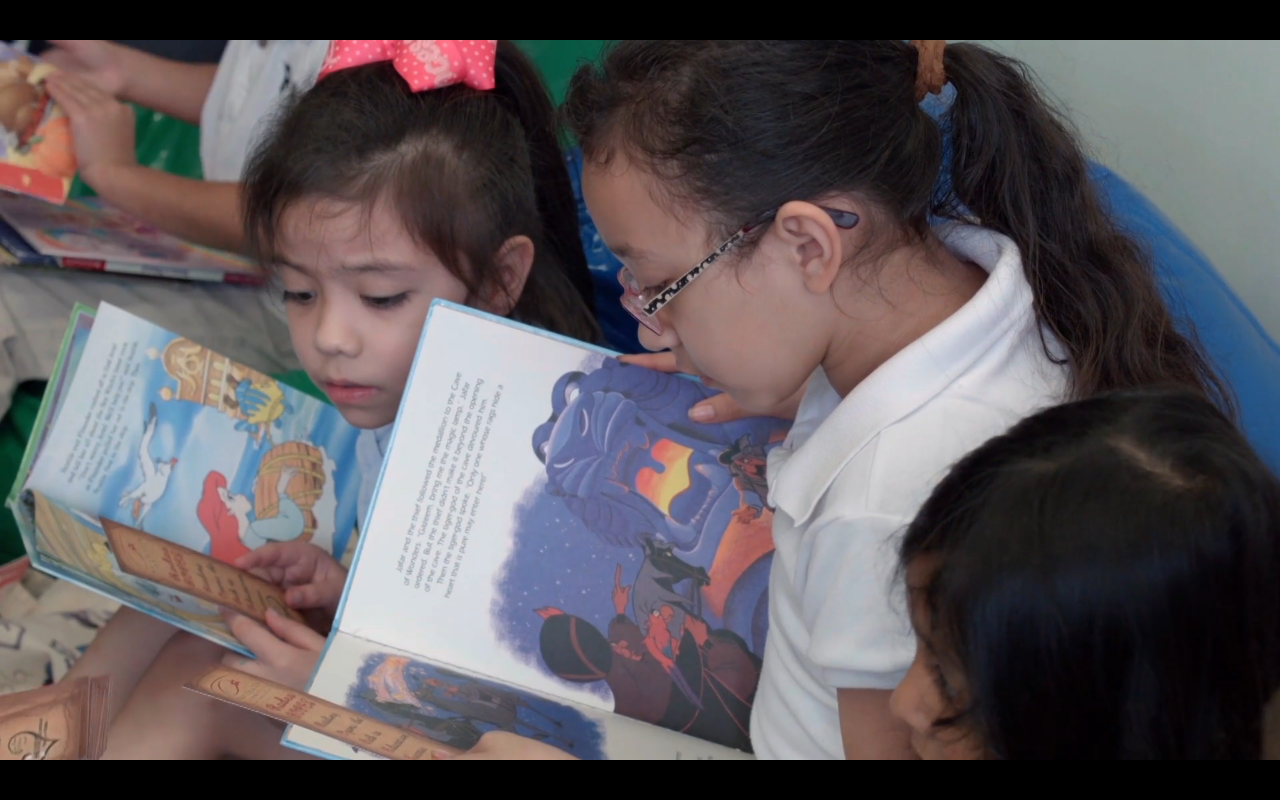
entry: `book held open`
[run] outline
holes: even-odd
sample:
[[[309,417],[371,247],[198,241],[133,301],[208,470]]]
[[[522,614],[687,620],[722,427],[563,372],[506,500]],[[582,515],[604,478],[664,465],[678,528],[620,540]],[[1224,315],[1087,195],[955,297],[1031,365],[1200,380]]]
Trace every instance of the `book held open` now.
[[[767,579],[773,553],[764,457],[786,434],[789,424],[772,418],[706,425],[689,421],[688,408],[713,393],[699,382],[623,364],[604,351],[439,300],[432,305],[333,633],[307,690],[313,696],[465,751],[487,731],[502,730],[536,739],[583,758],[749,758],[749,724],[767,628]],[[350,745],[295,725],[284,743],[329,758],[363,758]]]

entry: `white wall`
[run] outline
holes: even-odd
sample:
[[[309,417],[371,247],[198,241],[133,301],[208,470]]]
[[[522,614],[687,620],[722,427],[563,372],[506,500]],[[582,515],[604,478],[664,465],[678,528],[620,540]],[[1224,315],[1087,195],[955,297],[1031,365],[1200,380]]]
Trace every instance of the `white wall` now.
[[[1202,249],[1274,337],[1280,339],[1280,134],[1280,43],[1257,41],[1076,41],[990,40],[980,42],[1027,63],[1062,106],[1068,109],[1098,160],[1115,170],[1145,193]]]

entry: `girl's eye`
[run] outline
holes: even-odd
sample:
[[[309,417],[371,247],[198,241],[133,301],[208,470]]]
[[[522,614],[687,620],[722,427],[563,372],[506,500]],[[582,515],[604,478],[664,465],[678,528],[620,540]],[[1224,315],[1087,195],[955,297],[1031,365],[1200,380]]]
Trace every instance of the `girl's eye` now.
[[[658,296],[661,292],[665,290],[669,284],[665,283],[644,287],[642,291],[642,296],[646,301],[650,301]]]
[[[393,308],[400,305],[407,299],[408,293],[404,292],[393,296],[379,297],[375,297],[363,296],[362,299],[369,307],[380,310],[385,310]]]
[[[930,666],[935,684],[940,692],[950,701],[954,701],[958,698],[958,693],[954,687],[948,682],[939,664],[933,662]]]
[[[302,305],[311,302],[315,296],[313,292],[297,292],[285,290],[281,293],[282,301],[287,304],[297,304]]]

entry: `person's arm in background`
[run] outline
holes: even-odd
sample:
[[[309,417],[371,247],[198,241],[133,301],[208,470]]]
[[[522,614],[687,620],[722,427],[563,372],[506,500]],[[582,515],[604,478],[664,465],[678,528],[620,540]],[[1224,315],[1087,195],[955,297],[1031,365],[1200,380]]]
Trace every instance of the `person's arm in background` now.
[[[137,164],[135,136],[136,126],[133,109],[110,94],[109,85],[123,85],[111,71],[120,64],[113,63],[102,71],[65,70],[50,75],[45,82],[52,97],[66,112],[70,122],[80,178],[109,204],[184,239],[206,246],[243,252],[244,238],[239,208],[240,183],[193,180]],[[211,70],[203,83],[191,72],[181,72],[190,66],[137,53],[137,57],[173,66],[184,76],[174,84],[186,86],[196,97],[186,99],[184,112],[170,104],[172,115],[197,118],[213,77]],[[148,103],[138,94],[138,104],[163,111],[164,99],[180,105],[178,88],[159,89],[162,79],[152,75],[139,82],[153,93]]]
[[[217,70],[217,64],[191,64],[162,58],[104,40],[48,40],[54,48],[42,54],[42,58],[60,69],[87,79],[112,96],[194,124],[199,124],[202,109]]]

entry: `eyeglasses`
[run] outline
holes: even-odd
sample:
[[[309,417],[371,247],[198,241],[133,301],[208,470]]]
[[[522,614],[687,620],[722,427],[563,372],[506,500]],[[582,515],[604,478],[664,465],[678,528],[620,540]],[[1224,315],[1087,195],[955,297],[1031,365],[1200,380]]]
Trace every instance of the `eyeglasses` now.
[[[749,222],[726,240],[707,257],[678,279],[664,288],[648,290],[641,286],[629,269],[624,266],[618,273],[618,278],[624,290],[621,300],[623,307],[640,323],[656,335],[662,335],[664,329],[656,314],[708,268],[730,250],[737,246],[753,231],[774,219],[778,209],[774,209]],[[841,229],[852,229],[859,221],[859,216],[853,212],[821,207]]]

